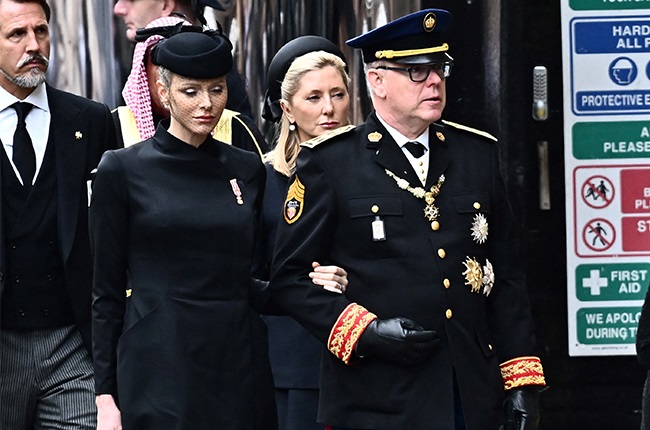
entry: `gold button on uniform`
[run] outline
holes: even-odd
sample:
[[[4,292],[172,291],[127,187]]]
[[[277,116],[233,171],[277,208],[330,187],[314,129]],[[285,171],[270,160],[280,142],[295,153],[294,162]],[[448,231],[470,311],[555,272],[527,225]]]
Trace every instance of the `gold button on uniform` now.
[[[479,210],[481,208],[481,204],[478,202],[474,202],[473,207],[477,210]]]
[[[445,250],[441,248],[438,251],[438,256],[441,258],[445,258],[446,254]]]
[[[446,312],[446,317],[447,319],[451,319],[452,317],[452,311],[451,309],[447,309]]]
[[[438,221],[433,221],[431,224],[431,226],[432,230],[437,231],[440,227],[440,225]]]
[[[488,347],[491,352],[493,350],[493,346],[490,344],[488,344]]]
[[[450,288],[450,280],[446,278],[443,280],[443,284],[446,289]]]
[[[379,210],[379,206],[375,205],[374,205],[371,207],[371,211],[374,213],[378,213]]]

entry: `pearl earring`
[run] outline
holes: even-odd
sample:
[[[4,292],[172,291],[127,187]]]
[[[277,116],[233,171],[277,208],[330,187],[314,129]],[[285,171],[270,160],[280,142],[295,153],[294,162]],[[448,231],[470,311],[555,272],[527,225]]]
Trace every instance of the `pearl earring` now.
[[[292,123],[290,123],[289,127],[288,127],[290,131],[295,131],[296,129],[296,125],[293,121]]]

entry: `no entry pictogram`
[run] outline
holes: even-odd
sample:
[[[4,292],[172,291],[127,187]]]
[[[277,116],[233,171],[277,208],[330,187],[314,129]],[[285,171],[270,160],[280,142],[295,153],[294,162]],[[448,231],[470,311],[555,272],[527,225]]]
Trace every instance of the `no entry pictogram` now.
[[[607,250],[614,244],[616,237],[616,232],[612,224],[608,220],[601,218],[595,218],[586,223],[583,229],[582,238],[586,246],[593,251],[600,252]]]
[[[601,175],[594,175],[587,179],[582,186],[582,191],[581,193],[583,201],[589,206],[596,209],[604,208],[610,205],[614,198],[615,190],[613,183],[606,177]]]

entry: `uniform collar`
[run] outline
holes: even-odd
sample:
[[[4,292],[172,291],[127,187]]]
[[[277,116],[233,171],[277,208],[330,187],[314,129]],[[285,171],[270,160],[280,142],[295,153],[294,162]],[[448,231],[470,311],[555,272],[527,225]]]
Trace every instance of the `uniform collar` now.
[[[384,127],[401,149],[408,142],[414,142],[416,141],[423,145],[429,151],[429,127],[427,127],[423,133],[415,139],[410,139],[405,136],[398,131],[390,125],[376,112],[376,115],[379,121]]]

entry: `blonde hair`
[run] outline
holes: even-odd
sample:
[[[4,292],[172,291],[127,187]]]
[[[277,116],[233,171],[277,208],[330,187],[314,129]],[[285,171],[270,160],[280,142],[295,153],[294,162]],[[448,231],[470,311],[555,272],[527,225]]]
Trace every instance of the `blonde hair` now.
[[[313,51],[296,58],[292,63],[282,81],[281,88],[281,101],[287,103],[298,91],[301,78],[308,72],[321,69],[328,66],[336,67],[342,77],[347,91],[349,87],[350,79],[345,69],[346,65],[342,59],[336,55],[323,51]],[[265,160],[271,164],[277,172],[289,177],[295,169],[297,157],[300,150],[300,143],[297,131],[289,131],[290,122],[285,113],[283,112],[280,122],[276,127],[276,144],[273,150],[265,155]]]

